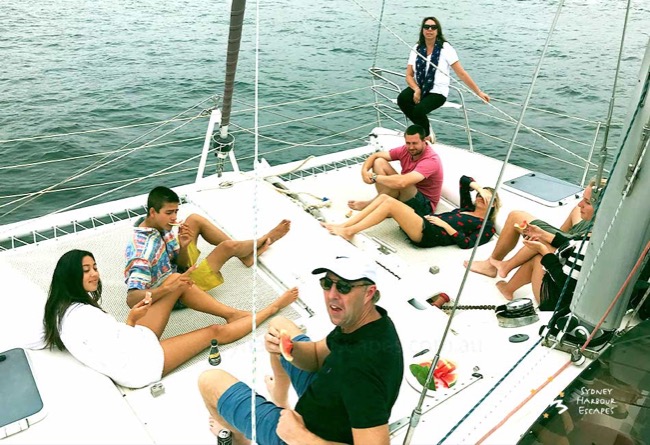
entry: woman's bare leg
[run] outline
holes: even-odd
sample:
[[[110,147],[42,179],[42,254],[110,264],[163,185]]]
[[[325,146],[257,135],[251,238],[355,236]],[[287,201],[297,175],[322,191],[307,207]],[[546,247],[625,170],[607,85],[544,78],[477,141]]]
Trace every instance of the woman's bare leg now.
[[[190,308],[201,312],[221,317],[225,319],[229,323],[246,316],[250,314],[249,312],[233,308],[222,303],[206,292],[196,286],[192,286],[187,288],[180,298],[181,302]]]
[[[513,250],[518,241],[520,234],[514,226],[515,222],[520,225],[525,221],[530,221],[536,218],[529,213],[522,211],[513,211],[509,213],[502,230],[498,238],[497,243],[491,255],[488,259],[479,261],[474,261],[471,266],[471,271],[491,277],[497,277],[497,269],[493,264],[494,260],[499,261],[503,260],[507,254]],[[464,266],[468,267],[468,262],[464,261]]]
[[[182,294],[180,290],[173,293],[170,293],[161,298],[154,300],[150,305],[146,313],[142,318],[138,320],[137,324],[145,326],[150,329],[160,338],[168,322],[172,310],[176,302]],[[169,284],[180,278],[180,274],[173,274],[165,280],[165,283]]]
[[[422,229],[423,219],[415,213],[413,209],[398,200],[384,195],[385,196],[374,210],[370,211],[362,220],[348,227],[332,227],[331,233],[341,236],[349,241],[356,233],[378,224],[388,217],[392,217],[415,243],[422,240]]]
[[[252,328],[251,314],[224,325],[213,325],[184,334],[166,339],[161,341],[165,357],[165,364],[163,370],[163,375],[169,372],[196,355],[209,346],[212,339],[216,339],[221,344],[226,344],[238,340],[251,332]],[[298,288],[293,288],[288,290],[268,306],[263,309],[256,314],[256,323],[260,324],[283,308],[295,301],[298,296]]]
[[[533,292],[538,305],[540,301],[541,289],[541,285],[543,277],[546,273],[541,263],[542,255],[537,255],[533,260],[533,270],[531,280]]]
[[[504,278],[514,269],[524,264],[536,255],[536,251],[526,246],[524,246],[513,256],[509,259],[500,261],[492,258],[489,259],[490,263],[497,269],[497,274],[500,278]]]
[[[533,271],[534,259],[528,261],[520,267],[510,281],[499,281],[496,285],[499,290],[506,299],[513,300],[515,291],[521,287],[531,282],[532,272]]]
[[[344,222],[340,224],[324,224],[324,227],[328,228],[333,227],[349,227],[360,222],[370,215],[377,208],[383,203],[390,198],[388,195],[381,194],[383,195],[379,195],[374,199],[366,206],[359,212],[355,214]]]
[[[251,332],[252,328],[252,313],[222,326],[218,337],[216,337],[219,342],[224,344],[233,342],[243,337]],[[256,313],[256,324],[259,325],[273,315],[277,314],[279,311],[297,300],[298,296],[298,289],[295,287],[284,292],[281,296],[266,307]]]
[[[165,339],[160,342],[164,355],[163,375],[166,375],[210,346],[211,340],[219,338],[223,325],[212,325],[183,334]]]

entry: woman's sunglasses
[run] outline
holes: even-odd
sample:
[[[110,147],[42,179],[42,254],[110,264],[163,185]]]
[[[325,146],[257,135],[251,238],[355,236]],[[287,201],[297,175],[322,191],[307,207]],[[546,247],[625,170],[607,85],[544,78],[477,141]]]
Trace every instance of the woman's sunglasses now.
[[[347,294],[351,292],[352,288],[362,286],[369,286],[369,283],[355,284],[350,284],[349,282],[340,280],[335,282],[328,277],[324,277],[319,280],[321,286],[323,290],[330,290],[334,284],[337,291],[341,294]]]
[[[434,24],[430,25],[428,24],[424,24],[422,27],[422,29],[427,30],[436,30],[438,29],[438,25]]]

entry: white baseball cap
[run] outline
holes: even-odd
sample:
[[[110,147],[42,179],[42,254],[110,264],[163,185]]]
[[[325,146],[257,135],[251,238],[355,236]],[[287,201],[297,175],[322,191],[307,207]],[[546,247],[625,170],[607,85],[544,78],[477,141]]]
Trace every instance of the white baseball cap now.
[[[354,281],[364,279],[370,280],[374,284],[376,284],[377,278],[377,269],[374,263],[367,260],[363,257],[356,255],[342,255],[334,257],[325,265],[312,270],[312,274],[318,274],[327,272],[331,272],[348,281]]]

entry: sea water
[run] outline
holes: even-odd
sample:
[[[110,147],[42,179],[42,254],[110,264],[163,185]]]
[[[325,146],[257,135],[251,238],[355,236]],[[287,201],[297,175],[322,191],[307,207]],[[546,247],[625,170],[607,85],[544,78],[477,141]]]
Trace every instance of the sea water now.
[[[53,0],[46,2],[3,0],[0,4],[0,137],[0,148],[0,225],[28,218],[81,202],[91,204],[147,191],[156,184],[178,185],[193,180],[207,123],[206,118],[187,119],[216,104],[211,97],[222,94],[230,2],[158,1],[153,0],[92,2],[77,0]],[[258,151],[273,164],[360,145],[376,122],[372,93],[336,95],[331,106],[329,98],[307,103],[301,100],[367,87],[372,83],[367,70],[375,61],[378,67],[404,72],[410,46],[416,42],[422,17],[432,15],[439,19],[446,37],[458,52],[463,67],[494,100],[492,104],[517,119],[521,110],[516,106],[524,101],[557,7],[557,1],[457,0],[432,7],[432,2],[360,0],[282,0],[248,1],[231,124],[243,168],[252,165],[255,140],[250,132],[254,123],[255,87],[257,79],[260,106]],[[552,115],[529,111],[524,122],[562,136],[562,144],[586,157],[597,123],[606,120],[624,17],[626,2],[615,0],[566,1],[534,91],[531,106],[585,118],[568,126]],[[615,124],[608,145],[615,149],[649,35],[650,1],[634,0],[632,4],[614,115]],[[558,164],[531,151],[517,150],[513,155],[514,162],[576,182],[580,180],[582,162],[564,152],[555,152],[539,138],[523,133],[517,142],[568,160],[569,164]],[[471,126],[487,125],[502,141],[474,134],[474,149],[498,157],[505,156],[513,127],[474,112]],[[467,146],[465,132],[433,123],[441,142]],[[469,109],[501,118],[501,113],[464,92]],[[295,144],[343,132],[347,145],[327,138],[297,148]],[[183,119],[158,128],[147,123],[168,120],[176,115]],[[291,124],[274,125],[297,118],[318,115],[323,117]],[[458,120],[459,113],[444,109],[433,114]],[[31,195],[54,185],[57,192]],[[383,25],[380,33],[377,20],[383,8]],[[60,138],[53,134],[86,132]],[[389,120],[381,122],[388,127],[399,128]],[[294,102],[290,106],[268,108],[286,102]],[[348,111],[331,115],[336,108]],[[87,132],[110,127],[111,131]]]

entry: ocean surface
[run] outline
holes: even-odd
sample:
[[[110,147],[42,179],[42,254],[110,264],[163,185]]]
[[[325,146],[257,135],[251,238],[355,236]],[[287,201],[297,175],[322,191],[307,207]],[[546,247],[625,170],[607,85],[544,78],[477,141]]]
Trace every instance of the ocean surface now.
[[[214,106],[223,89],[230,3],[224,0],[201,2],[174,0],[105,1],[53,0],[46,2],[4,0],[0,1],[0,178],[0,224],[23,220],[82,202],[91,204],[146,192],[156,184],[177,185],[193,180],[207,124],[200,111]],[[432,14],[440,20],[446,38],[456,48],[462,64],[480,87],[494,99],[491,108],[465,92],[477,151],[504,158],[514,127],[493,118],[502,111],[517,119],[524,100],[559,3],[539,0],[457,0],[434,6],[425,1],[332,0],[248,1],[235,90],[231,128],[236,138],[235,148],[243,168],[251,168],[255,144],[253,107],[256,78],[259,92],[259,153],[274,164],[360,145],[377,122],[368,68],[374,64],[385,69],[404,72],[410,46],[416,42],[421,18]],[[534,91],[531,106],[584,119],[566,123],[557,116],[530,110],[524,122],[556,135],[548,137],[585,157],[594,138],[596,122],[606,121],[627,2],[620,0],[566,1]],[[633,0],[615,103],[614,123],[608,145],[615,150],[650,33],[650,1]],[[524,131],[517,143],[571,162],[561,164],[530,150],[517,149],[512,161],[578,183],[583,162]],[[468,138],[461,128],[434,123],[440,141],[466,147]],[[433,116],[461,123],[460,112],[443,108]],[[378,21],[383,5],[383,25],[378,39]],[[398,128],[397,123],[383,119],[384,126]],[[502,141],[482,135],[487,132],[498,135]],[[259,39],[258,71],[255,48]]]

